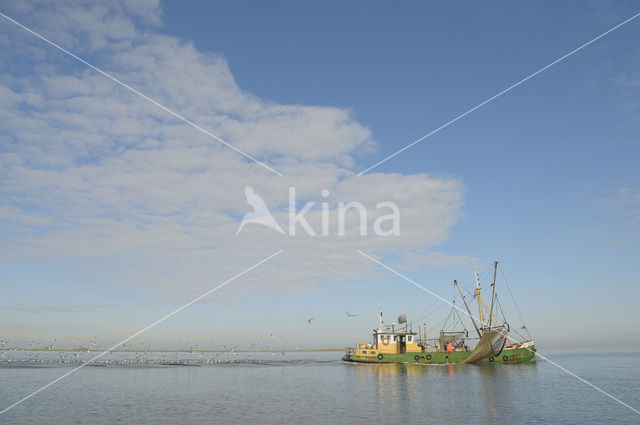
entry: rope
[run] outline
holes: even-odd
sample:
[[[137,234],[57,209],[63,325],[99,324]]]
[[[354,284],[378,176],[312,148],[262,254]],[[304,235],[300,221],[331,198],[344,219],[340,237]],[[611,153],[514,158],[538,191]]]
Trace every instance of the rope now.
[[[498,294],[496,292],[496,302],[500,310],[500,312],[502,315],[502,319],[503,323],[506,322],[506,317],[504,313],[498,298]],[[525,337],[521,334],[515,329],[511,329],[510,331],[515,333],[521,338],[519,339],[525,340]],[[529,339],[531,339],[530,336]]]
[[[440,304],[435,310],[431,310],[431,309],[435,304],[440,302],[440,300],[436,299],[423,311],[423,312],[416,316],[416,318],[411,320],[415,323],[420,324],[420,322],[424,322],[426,318],[430,317],[442,307],[446,304]],[[455,292],[454,290],[453,295],[455,298]]]
[[[429,313],[421,317],[420,320],[417,320],[417,323],[424,322],[422,323],[427,322],[427,319],[430,319],[435,313],[439,313],[443,306],[447,305],[446,304],[442,304],[433,310]]]
[[[445,328],[448,322],[452,315],[455,311],[455,308],[452,308],[452,309],[447,317],[443,326],[442,327],[442,331]],[[455,324],[455,314],[454,316],[454,326]]]
[[[502,276],[506,284],[509,293],[512,299],[526,332],[529,340],[533,340],[531,336],[518,306],[513,295],[508,282],[500,264],[499,262],[498,266],[500,270]]]
[[[419,314],[412,320],[416,323],[419,323],[423,321],[423,319],[429,316],[435,311],[442,306],[440,304],[436,310],[433,310],[432,310],[433,306],[440,301],[436,298],[432,304],[431,304],[424,310]]]

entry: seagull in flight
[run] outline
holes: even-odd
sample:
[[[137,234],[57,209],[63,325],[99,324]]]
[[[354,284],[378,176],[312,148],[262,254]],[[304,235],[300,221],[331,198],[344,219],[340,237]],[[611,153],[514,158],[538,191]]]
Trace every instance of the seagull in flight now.
[[[351,319],[355,317],[359,317],[358,316],[357,314],[352,314],[345,310],[345,312],[348,318]]]
[[[254,211],[248,213],[244,216],[238,229],[236,235],[240,233],[245,224],[254,223],[263,225],[274,229],[283,235],[285,233],[271,214],[263,199],[256,193],[254,191],[252,187],[248,186],[244,190],[245,196],[248,204],[251,205]]]
[[[316,318],[311,318],[307,320],[308,324],[311,325],[312,323],[310,322]]]

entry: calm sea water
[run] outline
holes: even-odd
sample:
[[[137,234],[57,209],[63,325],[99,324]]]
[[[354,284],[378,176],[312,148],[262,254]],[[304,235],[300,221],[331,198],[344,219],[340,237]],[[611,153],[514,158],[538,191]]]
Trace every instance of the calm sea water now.
[[[340,353],[307,353],[274,357],[254,358],[248,363],[242,361],[190,366],[115,364],[85,367],[0,416],[1,424],[216,424],[257,423],[261,424],[460,423],[480,424],[515,423],[575,424],[640,423],[640,416],[544,361],[518,365],[468,365],[446,366],[396,365],[360,365],[340,362]],[[559,352],[545,353],[553,360],[632,406],[640,410],[640,351],[601,352]],[[41,365],[13,362],[0,365],[0,408],[4,408],[70,370],[72,366],[59,364]]]

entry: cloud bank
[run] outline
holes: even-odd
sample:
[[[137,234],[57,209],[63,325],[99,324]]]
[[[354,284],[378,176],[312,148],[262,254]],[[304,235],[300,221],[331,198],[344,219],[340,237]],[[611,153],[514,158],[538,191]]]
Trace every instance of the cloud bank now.
[[[317,291],[324,282],[360,282],[375,278],[373,265],[354,251],[360,249],[412,268],[468,263],[472,259],[434,252],[463,214],[465,186],[457,177],[425,174],[371,173],[357,178],[356,162],[377,149],[371,130],[356,121],[348,109],[325,106],[285,105],[258,98],[237,86],[224,56],[197,50],[191,42],[161,34],[162,10],[157,1],[77,4],[73,9],[46,1],[10,4],[3,9],[33,29],[284,174],[279,177],[8,22],[2,22],[0,78],[0,118],[4,124],[0,137],[0,220],[2,224],[1,259],[5,264],[20,261],[68,262],[92,283],[143,289],[165,299],[200,293],[282,248],[284,254],[242,279],[246,290]],[[330,226],[337,226],[337,203],[359,201],[367,207],[369,229],[380,213],[375,204],[386,200],[397,204],[401,212],[401,234],[395,237],[359,236],[357,214],[348,215],[347,229],[354,229],[344,237],[287,236],[253,224],[234,236],[242,216],[250,210],[242,191],[248,184],[256,189],[281,225],[287,226],[288,187],[296,187],[298,203],[316,202],[306,218],[318,234],[321,227],[321,202],[329,203]],[[320,196],[323,189],[331,191],[326,199]]]

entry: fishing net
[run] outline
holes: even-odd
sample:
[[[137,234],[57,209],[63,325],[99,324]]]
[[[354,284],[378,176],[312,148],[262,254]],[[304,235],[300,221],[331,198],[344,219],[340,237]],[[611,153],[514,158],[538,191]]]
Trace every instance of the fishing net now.
[[[441,334],[439,338],[439,347],[444,350],[447,346],[450,341],[453,347],[459,348],[464,347],[464,344],[466,336],[466,332],[452,333],[454,332],[446,334]]]
[[[490,330],[484,332],[478,343],[470,355],[462,363],[467,363],[481,360],[487,357],[496,356],[502,349],[504,345],[504,336],[496,330]]]

